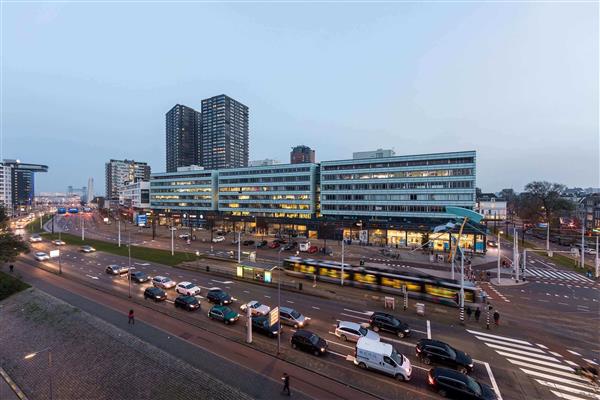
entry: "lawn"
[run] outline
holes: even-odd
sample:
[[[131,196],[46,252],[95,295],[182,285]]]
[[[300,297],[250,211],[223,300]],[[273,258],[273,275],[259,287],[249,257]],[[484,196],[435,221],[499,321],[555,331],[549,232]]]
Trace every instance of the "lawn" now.
[[[196,260],[197,258],[194,254],[182,252],[175,252],[172,257],[170,251],[158,249],[154,249],[142,247],[131,246],[131,257],[137,259],[167,265],[173,266],[183,262]],[[105,252],[121,256],[128,256],[128,249],[125,243],[120,247],[116,244],[99,240],[91,239],[87,239],[83,242],[79,236],[63,233],[60,238],[68,244],[77,246],[86,245],[90,245],[98,251]],[[58,239],[58,234],[46,233],[42,235],[50,240]]]
[[[538,252],[534,253],[543,257],[548,261],[550,261],[559,266],[562,266],[573,270],[584,275],[587,269],[583,269],[579,267],[579,262],[563,254],[555,252],[553,253],[553,257],[548,257],[547,253],[543,252]],[[534,244],[524,240],[524,247],[528,249],[540,248]],[[511,235],[505,235],[505,239],[512,242],[513,238]],[[523,247],[523,243],[521,239],[519,239],[519,245],[521,249]]]
[[[29,285],[17,278],[11,275],[0,271],[0,301],[7,298],[13,294],[26,289],[30,287]]]
[[[40,218],[35,218],[34,220],[29,223],[25,226],[25,230],[30,233],[38,233],[43,232],[43,230],[40,226]],[[43,223],[45,223],[51,219],[52,215],[48,214],[43,216]]]

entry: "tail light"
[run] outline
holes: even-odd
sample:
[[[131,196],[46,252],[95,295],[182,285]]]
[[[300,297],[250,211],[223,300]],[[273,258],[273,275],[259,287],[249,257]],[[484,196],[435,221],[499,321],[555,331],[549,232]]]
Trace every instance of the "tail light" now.
[[[435,381],[432,375],[430,374],[428,374],[428,383],[431,385],[435,385]]]

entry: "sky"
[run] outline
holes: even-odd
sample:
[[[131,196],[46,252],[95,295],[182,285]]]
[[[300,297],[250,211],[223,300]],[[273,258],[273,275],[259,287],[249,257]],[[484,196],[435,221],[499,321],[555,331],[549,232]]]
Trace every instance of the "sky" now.
[[[177,103],[200,109],[201,100],[224,92],[250,108],[250,160],[272,158],[287,162],[293,145],[304,144],[315,148],[317,160],[350,159],[354,151],[393,148],[398,155],[467,150],[477,150],[477,184],[483,191],[520,190],[531,180],[547,180],[575,187],[600,187],[599,98],[599,3],[303,3],[77,2],[47,3],[19,1],[1,4],[1,41],[2,157],[49,165],[49,173],[37,175],[36,191],[66,191],[67,186],[85,186],[89,177],[94,177],[96,194],[104,195],[104,163],[113,158],[147,161],[155,172],[165,172],[165,113]]]

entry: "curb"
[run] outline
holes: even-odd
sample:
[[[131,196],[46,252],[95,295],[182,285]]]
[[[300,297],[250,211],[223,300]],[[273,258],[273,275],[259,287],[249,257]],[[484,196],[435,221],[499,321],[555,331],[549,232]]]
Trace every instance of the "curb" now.
[[[24,393],[10,377],[3,368],[0,367],[0,375],[10,387],[17,396],[22,400],[28,400],[27,396]]]

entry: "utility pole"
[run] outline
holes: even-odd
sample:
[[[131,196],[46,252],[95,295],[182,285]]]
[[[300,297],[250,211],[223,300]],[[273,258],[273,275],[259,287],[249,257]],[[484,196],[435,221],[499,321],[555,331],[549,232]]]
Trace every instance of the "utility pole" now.
[[[82,241],[86,240],[85,239],[85,225],[84,220],[85,219],[81,218],[81,225]]]
[[[515,251],[516,249],[515,254],[516,276],[516,283],[520,282],[519,281],[519,274],[520,270],[519,259],[518,240],[518,233],[519,232],[515,231],[515,236],[517,248],[516,246]]]
[[[241,264],[241,232],[237,232],[238,236],[237,242],[238,248],[237,254],[238,256],[238,264]]]
[[[500,242],[501,238],[500,236],[501,232],[499,229],[498,234],[498,238],[497,247],[498,251],[497,268],[497,276],[498,284],[500,284],[501,274],[501,244]]]
[[[599,249],[599,236],[596,236],[596,246],[595,265],[595,277],[598,278],[600,277],[600,268]]]
[[[121,234],[120,219],[118,221],[118,247],[121,247]]]
[[[546,246],[546,250],[549,251],[550,249],[550,223],[548,220],[547,227],[547,231]]]
[[[173,226],[170,227],[171,233],[171,254],[173,257],[174,253],[174,235]]]
[[[344,243],[344,239],[342,236],[342,242],[341,261],[341,286],[345,285],[344,284],[344,249],[345,251]]]
[[[463,250],[459,248],[461,252],[461,277],[460,298],[460,320],[461,324],[464,324],[464,254]]]
[[[582,218],[582,223],[581,242],[581,266],[584,270],[585,268],[585,220],[586,219]]]
[[[252,343],[252,327],[251,308],[249,307],[247,307],[247,335],[246,342],[248,343]]]
[[[128,274],[129,298],[131,298],[131,247],[130,232],[128,232]]]

